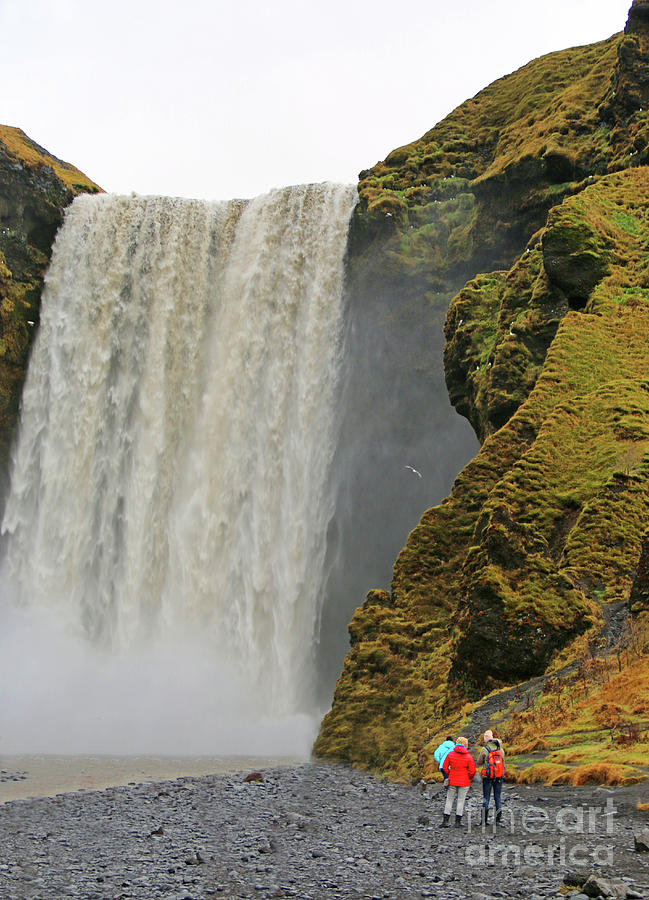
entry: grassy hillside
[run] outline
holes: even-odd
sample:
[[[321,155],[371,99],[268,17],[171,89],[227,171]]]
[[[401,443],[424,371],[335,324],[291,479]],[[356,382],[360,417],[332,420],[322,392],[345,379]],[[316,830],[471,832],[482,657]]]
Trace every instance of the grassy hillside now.
[[[350,361],[337,470],[345,473],[338,503],[339,545],[333,554],[345,575],[332,585],[325,608],[325,633],[342,635],[340,654],[329,651],[323,667],[336,674],[345,651],[344,627],[369,588],[386,588],[391,580],[388,560],[394,560],[424,509],[442,500],[461,465],[475,453],[476,444],[464,421],[455,416],[448,397],[469,420],[481,439],[505,423],[530,390],[558,321],[548,321],[543,339],[530,349],[530,360],[516,359],[526,377],[493,397],[487,410],[468,397],[467,361],[458,353],[443,366],[444,320],[453,296],[480,273],[507,272],[537,231],[545,225],[550,209],[585,189],[595,177],[642,161],[643,112],[629,113],[629,107],[643,102],[622,61],[646,56],[647,38],[629,31],[593,45],[566,50],[538,59],[480,92],[419,139],[396,150],[360,175],[358,204],[351,221],[347,275],[349,322],[347,353]],[[493,324],[484,302],[474,307],[476,330],[464,329],[464,340],[485,340],[476,351],[485,355]],[[400,477],[404,464],[414,465],[424,476],[420,485]]]
[[[33,171],[46,167],[52,170],[59,181],[75,193],[88,192],[93,193],[101,190],[95,183],[74,166],[57,158],[32,140],[20,129],[15,127],[0,125],[0,141],[3,153],[12,158]]]
[[[394,776],[417,777],[428,756],[420,752],[428,734],[440,734],[484,695],[578,660],[605,629],[609,609],[627,606],[635,583],[634,617],[641,625],[649,610],[638,584],[644,533],[649,519],[649,256],[649,174],[644,110],[649,33],[644,4],[634,4],[626,33],[599,44],[544,57],[488,88],[421,139],[397,151],[363,177],[361,188],[366,241],[382,227],[389,266],[417,272],[420,284],[450,271],[471,246],[473,265],[481,256],[495,263],[461,289],[447,313],[445,364],[451,399],[472,422],[483,443],[479,454],[460,474],[448,499],[422,516],[396,562],[390,591],[372,591],[350,622],[351,647],[315,747],[317,753],[373,767]],[[459,188],[451,201],[442,194],[431,200],[431,190],[443,190],[449,180]],[[424,207],[437,203],[441,217],[423,222]],[[520,242],[516,259],[507,260],[514,234]],[[638,735],[641,748],[647,748],[645,732]]]
[[[478,456],[460,475],[448,500],[425,514],[396,562],[391,593],[373,591],[350,623],[352,647],[337,687],[333,708],[324,721],[315,750],[404,775],[414,775],[425,729],[454,716],[464,701],[477,699],[494,688],[541,673],[572,640],[584,632],[597,633],[603,626],[602,607],[629,599],[649,512],[649,392],[646,361],[649,350],[649,295],[646,247],[649,236],[649,169],[642,167],[601,178],[555,211],[530,248],[505,276],[497,276],[485,293],[487,306],[498,311],[507,305],[513,285],[534,323],[537,309],[555,315],[561,297],[544,264],[544,247],[552,246],[552,229],[570,222],[593,230],[601,240],[602,277],[582,309],[565,311],[531,392],[506,424],[485,440]],[[509,328],[509,314],[495,317],[508,323],[499,340],[525,346],[525,339]],[[481,279],[467,288],[474,302],[479,302]],[[495,340],[490,359],[496,360],[500,351]],[[460,309],[467,301],[464,291],[456,301]],[[459,315],[454,305],[449,312],[450,322]]]
[[[594,781],[620,785],[646,780],[649,775],[649,628],[646,616],[630,622],[607,654],[599,657],[590,652],[566,677],[549,677],[537,701],[526,709],[523,703],[512,703],[496,720],[509,749],[510,771],[517,781],[525,783],[537,782],[581,784]]]

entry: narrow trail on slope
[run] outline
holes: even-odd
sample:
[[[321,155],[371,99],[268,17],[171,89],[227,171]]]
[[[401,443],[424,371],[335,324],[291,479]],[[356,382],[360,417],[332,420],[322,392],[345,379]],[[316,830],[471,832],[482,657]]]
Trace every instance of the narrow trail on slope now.
[[[497,715],[505,711],[513,700],[517,702],[511,709],[511,713],[519,712],[532,707],[550,680],[562,680],[576,671],[587,658],[601,658],[608,654],[620,642],[624,627],[630,616],[629,606],[626,600],[603,608],[604,626],[591,643],[592,650],[589,656],[584,656],[551,673],[544,673],[489,696],[476,707],[463,729],[471,745],[475,744]],[[451,730],[462,723],[462,719],[458,718],[449,726]],[[541,761],[547,753],[540,752],[534,762]]]

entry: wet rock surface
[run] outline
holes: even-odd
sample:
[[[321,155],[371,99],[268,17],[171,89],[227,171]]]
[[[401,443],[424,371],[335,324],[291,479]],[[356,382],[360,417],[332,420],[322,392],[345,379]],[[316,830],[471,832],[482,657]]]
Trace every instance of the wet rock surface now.
[[[318,898],[523,897],[578,896],[587,883],[615,884],[616,896],[649,897],[649,855],[634,850],[634,834],[646,827],[647,813],[636,809],[643,788],[524,788],[506,785],[503,794],[505,828],[479,827],[479,786],[474,787],[462,828],[439,829],[444,795],[442,786],[414,787],[386,783],[345,767],[314,764],[263,771],[264,782],[243,782],[245,774],[191,778],[6,803],[0,807],[0,897],[10,900],[77,898],[88,900],[239,898],[268,897]]]

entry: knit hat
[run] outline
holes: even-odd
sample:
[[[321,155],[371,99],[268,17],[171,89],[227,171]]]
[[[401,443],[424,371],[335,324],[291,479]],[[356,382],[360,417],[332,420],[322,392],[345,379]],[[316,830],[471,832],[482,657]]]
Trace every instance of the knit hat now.
[[[464,737],[458,737],[456,740],[456,744],[460,744],[464,746],[467,750],[468,748],[468,739]]]
[[[486,743],[493,740],[493,734],[492,730],[486,730],[484,733],[484,742]]]

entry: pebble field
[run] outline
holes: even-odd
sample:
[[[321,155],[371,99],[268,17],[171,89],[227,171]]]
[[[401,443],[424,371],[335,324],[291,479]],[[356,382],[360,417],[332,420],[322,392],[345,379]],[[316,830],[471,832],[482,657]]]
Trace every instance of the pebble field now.
[[[452,900],[518,897],[534,900],[565,895],[581,900],[594,883],[627,898],[649,897],[649,854],[635,848],[635,836],[648,827],[649,813],[637,807],[647,788],[561,788],[505,786],[503,794],[503,827],[479,827],[479,786],[474,789],[461,827],[442,829],[443,786],[391,784],[347,767],[314,763],[262,771],[263,781],[243,782],[247,773],[195,777],[7,802],[0,806],[0,897],[4,900],[203,900],[207,898],[299,898],[305,900],[442,897]]]

